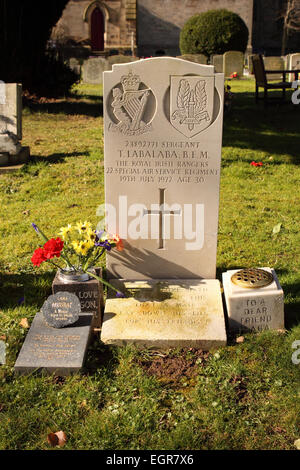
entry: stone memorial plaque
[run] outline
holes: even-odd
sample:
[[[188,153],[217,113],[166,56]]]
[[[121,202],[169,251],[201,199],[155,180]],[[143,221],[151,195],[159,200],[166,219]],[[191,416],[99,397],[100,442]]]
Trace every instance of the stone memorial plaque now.
[[[52,295],[45,301],[43,306],[41,310],[44,316],[46,323],[50,326],[54,328],[62,328],[73,324],[77,322],[79,318],[81,311],[81,306],[78,297],[74,294],[67,292],[57,292],[56,294]]]
[[[113,72],[104,72],[105,179],[107,213],[106,226],[109,233],[116,233],[123,239],[125,249],[121,252],[111,251],[107,257],[108,277],[130,280],[149,279],[182,279],[215,278],[218,220],[220,167],[222,136],[224,80],[223,74],[215,74],[213,66],[203,65],[179,59],[161,57],[134,62],[130,64],[114,65]]]
[[[242,52],[238,51],[228,51],[224,53],[223,60],[223,69],[225,77],[230,77],[232,73],[236,72],[237,73],[239,78],[243,77],[244,63],[244,55]]]
[[[141,347],[153,347],[157,348],[176,347],[195,347],[207,350],[213,348],[222,346],[226,344],[226,334],[219,280],[163,280],[159,282],[152,280],[149,281],[124,282],[122,289],[125,287],[130,293],[131,297],[122,299],[111,298],[106,301],[104,319],[102,328],[101,339],[104,343],[120,345],[131,344]],[[112,283],[120,288],[120,282],[112,280]]]
[[[283,70],[285,69],[284,65],[284,58],[276,56],[269,56],[267,57],[263,57],[265,68],[267,70]],[[267,79],[272,81],[273,80],[280,81],[284,80],[282,74],[267,74]]]
[[[231,277],[240,270],[230,270],[223,274],[223,280],[224,294],[226,302],[230,330],[239,332],[260,331],[272,329],[284,329],[284,294],[274,270],[269,268],[261,268],[265,271],[273,275],[273,282],[263,287],[253,288],[248,288],[237,285],[232,282]]]
[[[102,321],[102,316],[104,304],[102,284],[97,280],[93,278],[87,281],[82,282],[76,281],[69,281],[66,283],[60,280],[58,272],[57,272],[52,285],[52,290],[53,294],[60,292],[70,292],[74,294],[78,297],[82,311],[93,314],[93,328],[100,328]],[[102,277],[102,270],[98,267],[95,272],[100,277]]]
[[[76,324],[68,327],[59,329],[50,327],[46,323],[41,311],[35,317],[20,352],[14,367],[16,373],[21,374],[28,374],[37,371],[41,372],[54,373],[58,375],[68,375],[72,373],[80,371],[84,364],[85,359],[91,333],[92,315],[85,313],[81,313]]]

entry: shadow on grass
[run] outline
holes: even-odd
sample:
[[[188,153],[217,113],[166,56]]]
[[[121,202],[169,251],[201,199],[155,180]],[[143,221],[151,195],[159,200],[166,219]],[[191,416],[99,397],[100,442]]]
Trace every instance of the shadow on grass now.
[[[67,158],[74,157],[88,157],[90,154],[90,152],[86,151],[83,152],[79,152],[61,153],[55,153],[44,157],[42,156],[32,155],[29,161],[24,168],[23,172],[24,170],[26,173],[26,168],[29,169],[31,165],[42,162],[42,163],[49,164],[56,164],[64,162]]]
[[[76,97],[59,100],[51,102],[39,103],[31,101],[27,101],[24,106],[29,109],[33,113],[63,114],[70,115],[84,115],[92,117],[99,117],[103,116],[103,100],[101,96],[87,95],[82,96],[78,97],[76,94]]]
[[[299,149],[299,113],[300,107],[292,104],[289,93],[284,103],[272,102],[266,107],[260,102],[256,105],[254,97],[254,93],[246,92],[234,94],[234,103],[231,112],[225,116],[224,124],[223,147],[234,147],[242,149],[247,149],[264,151],[274,155],[291,155],[290,163],[300,164]],[[224,158],[225,165],[231,161]],[[286,160],[282,159],[283,164]]]

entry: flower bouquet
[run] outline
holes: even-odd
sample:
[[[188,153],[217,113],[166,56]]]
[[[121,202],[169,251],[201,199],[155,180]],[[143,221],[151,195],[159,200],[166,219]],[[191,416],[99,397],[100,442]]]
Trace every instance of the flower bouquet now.
[[[39,267],[43,262],[48,262],[58,268],[62,274],[86,275],[86,279],[92,277],[116,292],[118,297],[124,297],[124,295],[108,282],[96,275],[93,268],[106,251],[111,251],[114,247],[119,251],[123,251],[123,244],[121,239],[116,235],[111,236],[103,231],[100,232],[93,230],[91,222],[77,222],[74,226],[69,224],[61,228],[57,238],[53,238],[49,239],[40,229],[36,224],[32,224],[33,228],[44,242],[43,246],[38,247],[34,252],[31,260],[34,265]],[[62,259],[65,265],[64,268],[56,261]]]

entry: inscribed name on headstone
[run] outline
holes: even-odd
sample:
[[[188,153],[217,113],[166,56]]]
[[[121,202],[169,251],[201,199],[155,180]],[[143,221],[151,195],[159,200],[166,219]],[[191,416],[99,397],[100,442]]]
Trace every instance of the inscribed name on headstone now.
[[[101,339],[104,343],[120,345],[131,344],[142,347],[195,347],[207,350],[213,347],[219,347],[226,344],[226,333],[219,280],[201,280],[175,281],[166,280],[159,282],[152,280],[148,281],[125,282],[123,286],[132,294],[129,298],[119,299],[107,299],[105,308],[104,321],[102,327]],[[118,285],[117,281],[112,280]]]
[[[276,56],[269,56],[267,57],[263,57],[266,72],[268,70],[274,71],[275,70],[284,70],[284,60],[282,57]],[[283,75],[281,74],[268,74],[267,72],[267,79],[270,81],[274,80],[279,81],[277,80],[283,81]]]
[[[79,318],[75,325],[59,329],[48,326],[41,311],[35,317],[20,352],[14,367],[16,373],[23,374],[31,373],[34,371],[42,371],[59,375],[68,375],[72,373],[80,371],[84,364],[91,333],[92,314],[81,313]]]
[[[233,73],[237,73],[239,78],[243,77],[244,61],[244,55],[242,52],[238,51],[229,51],[224,53],[223,60],[223,69],[225,77],[230,77]]]
[[[107,230],[111,233],[117,233],[124,241],[124,252],[111,251],[107,256],[109,278],[138,279],[170,279],[215,278],[219,199],[219,190],[223,113],[224,74],[215,74],[213,66],[202,65],[173,58],[152,58],[125,65],[115,65],[112,72],[104,72],[105,175],[107,219]]]
[[[57,328],[62,328],[69,325],[76,323],[78,319],[81,312],[81,306],[78,297],[74,294],[67,292],[57,292],[57,293],[48,297],[43,306],[41,310],[44,316],[46,323],[50,326]]]
[[[88,84],[102,84],[103,82],[103,72],[108,69],[107,68],[107,63],[106,59],[102,58],[94,58],[84,61],[82,68],[82,77],[83,83]]]

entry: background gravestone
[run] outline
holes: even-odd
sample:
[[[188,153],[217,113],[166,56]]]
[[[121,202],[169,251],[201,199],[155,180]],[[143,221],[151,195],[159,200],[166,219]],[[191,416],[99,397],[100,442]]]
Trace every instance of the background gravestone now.
[[[267,70],[284,70],[284,60],[282,57],[274,56],[268,56],[270,57],[265,57],[263,58],[266,71]],[[284,79],[283,78],[282,74],[267,74],[267,79],[270,80],[282,81]]]
[[[127,279],[172,279],[215,278],[218,222],[219,188],[222,136],[224,80],[223,74],[215,74],[213,66],[207,66],[172,58],[152,58],[125,65],[115,65],[113,72],[104,72],[105,171],[106,203],[115,207],[117,211],[116,222],[108,216],[107,227],[109,232],[118,233],[126,245],[123,252],[109,253],[107,258],[109,277]],[[120,214],[127,214],[127,209],[120,205],[120,195],[129,207],[138,203],[141,211],[139,240],[119,225]],[[192,231],[198,226],[197,235],[184,233],[180,239],[174,233],[174,219],[183,224],[185,203],[187,217],[190,209],[194,225]],[[199,119],[187,118],[193,108]],[[173,211],[167,208],[179,204],[181,209]],[[185,104],[178,102],[184,93]],[[166,233],[170,223],[170,236]],[[133,217],[128,221],[129,227]],[[183,108],[177,108],[181,103]]]
[[[223,70],[225,77],[230,77],[232,73],[236,72],[237,73],[239,78],[243,77],[244,61],[244,55],[242,52],[238,51],[228,51],[224,53],[223,62]]]
[[[291,70],[300,70],[300,53],[296,53],[294,54],[290,54],[289,58],[289,62],[288,69]],[[289,74],[288,81],[294,81],[295,79],[295,75],[293,74]],[[298,79],[300,79],[300,72],[298,75]]]
[[[203,54],[183,54],[185,55],[177,56],[177,58],[201,64],[203,64],[207,65],[208,60],[206,56]]]
[[[29,147],[22,147],[20,141],[22,138],[22,85],[14,83],[6,84],[1,83],[0,116],[0,166],[14,165],[28,161],[29,157]]]
[[[217,55],[213,55],[212,58],[212,63],[215,69],[215,72],[218,73],[223,73],[223,55],[221,54]]]
[[[130,56],[119,54],[117,55],[115,55],[109,56],[107,60],[109,65],[109,70],[111,70],[113,64],[120,64],[134,62],[138,61],[140,59],[137,57]]]
[[[91,58],[83,62],[82,71],[82,79],[83,83],[88,84],[103,84],[103,72],[108,69],[106,59],[102,58]]]

